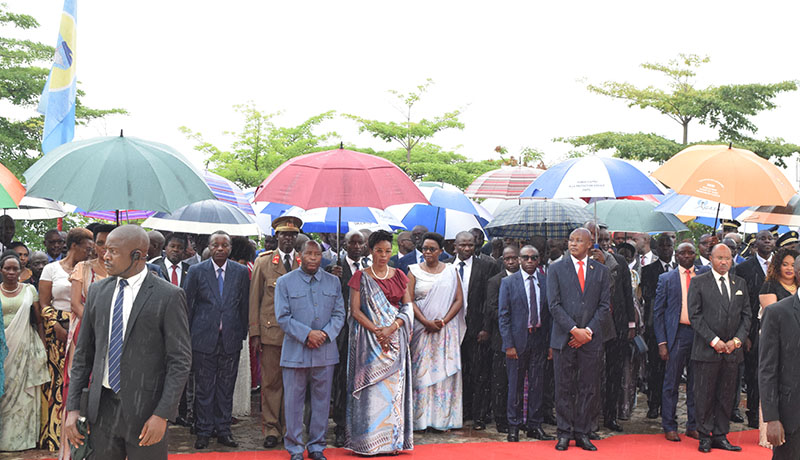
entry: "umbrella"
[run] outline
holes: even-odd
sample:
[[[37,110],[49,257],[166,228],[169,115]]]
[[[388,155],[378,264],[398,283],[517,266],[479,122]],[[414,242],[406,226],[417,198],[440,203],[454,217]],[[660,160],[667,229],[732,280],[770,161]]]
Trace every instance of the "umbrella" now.
[[[377,229],[382,229],[390,231],[407,228],[392,213],[375,208],[359,207],[325,208],[317,208],[309,210],[303,210],[296,206],[284,212],[284,215],[292,215],[300,218],[303,222],[303,232],[347,233],[352,230],[367,228],[372,230]],[[341,222],[339,222],[339,212],[341,208]]]
[[[500,169],[489,171],[476,178],[470,186],[466,189],[465,193],[468,197],[475,198],[497,198],[506,199],[519,197],[522,191],[544,172],[540,169],[525,167],[502,167]]]
[[[794,188],[782,172],[773,164],[750,151],[723,145],[694,145],[681,151],[657,169],[652,175],[677,193],[706,199],[736,207],[776,205],[781,206],[785,205],[795,193]]]
[[[596,216],[607,225],[609,231],[650,233],[675,232],[689,230],[675,215],[658,212],[654,212],[655,204],[649,201],[633,200],[608,200],[586,206],[587,211],[592,207],[596,206]]]
[[[11,216],[14,220],[33,220],[52,219],[64,217],[67,212],[60,204],[52,200],[30,197],[25,195],[19,203],[18,208],[4,209],[3,214]]]
[[[592,214],[579,206],[548,200],[528,200],[519,206],[508,209],[494,216],[493,220],[485,228],[487,235],[491,237],[528,238],[533,235],[541,235],[547,238],[567,238],[570,232],[593,218]]]
[[[251,217],[245,214],[237,207],[219,200],[213,199],[189,204],[170,213],[158,212],[144,221],[141,226],[161,230],[199,234],[210,234],[216,231],[221,230],[235,236],[259,235],[259,228]]]
[[[731,220],[739,218],[737,217],[749,208],[747,207],[740,207],[736,208],[703,198],[694,197],[671,192],[658,206],[655,207],[655,211],[672,214],[679,216],[685,216],[718,218]]]
[[[124,209],[118,210],[101,210],[89,212],[74,206],[68,206],[65,208],[70,212],[74,212],[91,219],[96,219],[119,223],[122,219],[127,221],[145,219],[155,214],[155,211],[135,210]]]
[[[513,199],[503,199],[491,198],[483,200],[480,204],[487,211],[494,216],[507,209],[519,206],[528,200],[517,197]],[[573,204],[577,206],[584,207],[586,203],[585,201],[578,198],[566,198],[555,200],[555,201]]]
[[[745,222],[751,222],[763,224],[791,226],[793,227],[800,226],[800,194],[794,194],[785,206],[762,206],[748,210],[742,213],[740,221]]]
[[[102,137],[63,144],[42,157],[24,173],[27,183],[29,196],[53,199],[73,204],[86,211],[125,209],[140,209],[170,212],[190,203],[215,198],[199,173],[183,155],[166,145],[130,137]]]
[[[255,215],[254,211],[246,194],[243,190],[231,181],[219,175],[205,170],[203,174],[204,179],[216,197],[221,201],[228,203],[237,207],[246,214],[253,216]]]
[[[17,208],[20,202],[26,194],[26,189],[12,172],[2,165],[0,165],[0,208]]]
[[[447,239],[453,239],[458,232],[472,228],[482,228],[492,219],[492,215],[481,206],[468,198],[454,186],[450,189],[446,189],[434,183],[421,183],[417,185],[431,204],[430,205],[416,204],[405,204],[393,206],[386,209],[401,219],[406,228],[411,228],[417,225],[423,225],[431,231],[442,234]]]

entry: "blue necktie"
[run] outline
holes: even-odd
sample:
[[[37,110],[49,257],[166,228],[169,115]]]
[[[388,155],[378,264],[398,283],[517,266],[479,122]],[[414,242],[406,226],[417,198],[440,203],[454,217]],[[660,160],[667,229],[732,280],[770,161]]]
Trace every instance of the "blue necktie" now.
[[[425,261],[424,256],[420,255],[419,259],[419,263],[424,263]]]
[[[121,390],[120,376],[120,368],[123,340],[123,307],[124,289],[128,284],[126,279],[120,279],[119,286],[118,295],[113,307],[110,342],[109,346],[108,379],[110,387],[116,394]]]
[[[534,275],[529,275],[528,279],[529,281],[529,293],[530,291],[529,302],[530,306],[529,319],[530,327],[537,327],[539,322],[537,300],[536,292],[536,288],[534,284],[536,281]]]
[[[222,268],[218,268],[217,272],[217,276],[218,286],[220,297],[224,296],[223,295],[223,285],[224,283],[223,270]]]
[[[459,264],[459,275],[461,280],[463,281],[464,271],[465,262],[463,261],[462,260]]]

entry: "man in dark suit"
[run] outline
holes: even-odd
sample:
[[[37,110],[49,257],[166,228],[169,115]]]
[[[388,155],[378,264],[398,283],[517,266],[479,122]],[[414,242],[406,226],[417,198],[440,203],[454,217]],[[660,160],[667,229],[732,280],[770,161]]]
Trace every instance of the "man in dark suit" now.
[[[677,429],[676,407],[678,400],[678,388],[683,370],[688,364],[686,393],[687,411],[686,436],[698,439],[693,389],[694,373],[689,361],[694,338],[688,311],[688,289],[694,276],[708,271],[708,267],[695,267],[694,262],[696,256],[694,246],[687,241],[679,245],[676,254],[679,267],[663,274],[659,277],[654,304],[654,312],[653,316],[654,332],[658,346],[659,359],[666,363],[664,375],[662,398],[662,425],[667,441],[681,441]]]
[[[499,329],[506,356],[509,383],[507,409],[509,425],[508,442],[519,442],[519,429],[523,419],[523,390],[526,377],[528,381],[527,427],[526,432],[527,437],[543,440],[551,440],[555,438],[542,431],[542,402],[545,364],[548,356],[550,330],[552,323],[548,308],[546,289],[546,274],[537,270],[539,255],[538,250],[532,246],[525,246],[520,250],[519,261],[521,269],[501,281],[498,306],[499,316]]]
[[[408,267],[411,265],[424,262],[421,250],[423,242],[423,235],[428,232],[428,228],[422,225],[416,225],[411,232],[411,239],[414,244],[414,249],[398,259],[397,263],[395,268],[402,270],[406,274],[408,274]],[[453,257],[444,250],[439,257],[439,261],[447,261]]]
[[[698,251],[698,257],[695,262],[695,266],[706,266],[710,265],[710,252],[712,248],[717,242],[717,240],[715,236],[711,234],[704,234],[699,238],[697,247]]]
[[[727,440],[731,411],[734,403],[739,363],[743,360],[742,345],[749,332],[751,317],[747,285],[744,279],[728,273],[732,260],[731,250],[723,244],[716,244],[711,253],[711,271],[698,276],[692,280],[688,294],[688,303],[690,322],[695,333],[691,356],[695,374],[694,385],[698,431],[700,435],[699,451],[708,453],[712,447],[736,452],[742,448],[733,445]]]
[[[599,405],[597,400],[602,369],[604,323],[610,321],[610,278],[608,268],[588,257],[593,237],[584,227],[571,232],[568,245],[569,255],[552,264],[547,274],[547,295],[553,322],[550,344],[553,351],[556,391],[556,414],[558,425],[558,442],[555,449],[562,451],[568,448],[569,440],[574,436],[577,445],[586,450],[597,450],[588,438],[598,414]]]
[[[750,297],[751,319],[751,327],[744,345],[744,380],[747,387],[747,411],[748,425],[753,428],[758,428],[758,414],[759,388],[758,384],[759,330],[758,311],[760,306],[759,294],[765,279],[768,266],[771,260],[775,242],[771,233],[767,230],[762,230],[756,234],[755,241],[753,245],[755,253],[737,266],[736,274],[745,279]]]
[[[486,287],[489,278],[499,271],[499,267],[494,263],[485,261],[474,256],[475,248],[474,237],[467,231],[457,233],[455,241],[456,257],[446,261],[454,265],[461,279],[464,303],[466,331],[461,348],[463,388],[463,408],[464,418],[473,420],[473,429],[482,430],[486,428],[486,419],[490,409],[492,354],[489,342],[489,332],[484,330]]]
[[[415,246],[412,240],[411,232],[407,231],[401,231],[397,237],[398,253],[394,255],[390,258],[389,265],[396,268],[400,258],[401,258],[407,254],[415,251]]]
[[[492,404],[497,432],[502,433],[508,433],[507,405],[508,401],[508,379],[506,361],[506,356],[499,329],[499,313],[498,306],[500,286],[503,279],[519,271],[519,249],[515,246],[506,246],[503,251],[502,257],[503,269],[487,281],[486,310],[483,329],[490,333],[490,346],[492,350]]]
[[[643,313],[645,326],[644,337],[648,347],[648,351],[646,368],[648,409],[646,417],[652,419],[657,418],[662,407],[663,384],[665,372],[665,364],[659,355],[658,344],[654,331],[653,317],[655,297],[659,276],[675,268],[671,264],[674,254],[674,245],[670,234],[662,232],[656,240],[655,254],[658,258],[641,269],[641,289],[644,309]]]
[[[767,426],[767,441],[773,445],[773,460],[795,460],[800,458],[800,397],[800,363],[797,359],[797,353],[800,348],[800,300],[797,295],[792,295],[764,309],[761,334],[759,373],[758,378],[760,390],[763,419]],[[795,278],[800,283],[800,257],[794,263]]]
[[[229,447],[239,446],[232,437],[231,428],[233,394],[242,343],[247,337],[249,308],[248,297],[250,280],[247,267],[228,259],[231,251],[231,237],[223,231],[216,231],[209,237],[210,258],[190,267],[184,287],[186,294],[192,339],[193,365],[196,387],[196,449],[203,449],[207,447],[212,432],[216,432],[218,442]]]
[[[105,261],[109,277],[90,286],[72,367],[70,390],[67,401],[67,418],[64,427],[65,436],[73,446],[81,445],[85,440],[75,427],[80,415],[81,393],[88,387],[87,416],[95,458],[117,460],[134,460],[167,459],[168,447],[166,432],[167,420],[176,416],[177,408],[191,365],[191,349],[185,298],[182,291],[151,274],[145,267],[149,239],[142,227],[127,225],[113,230],[107,238]]]

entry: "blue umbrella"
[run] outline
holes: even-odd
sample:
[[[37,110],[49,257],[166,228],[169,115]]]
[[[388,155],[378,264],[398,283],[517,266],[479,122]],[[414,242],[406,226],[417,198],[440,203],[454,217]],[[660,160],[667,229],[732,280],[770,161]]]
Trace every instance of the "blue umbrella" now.
[[[674,193],[670,193],[660,204],[655,207],[655,211],[683,216],[691,216],[712,218],[710,226],[713,226],[713,217],[729,220],[739,218],[737,217],[749,208],[747,207],[733,207],[703,198],[696,197]]]
[[[431,231],[439,233],[449,239],[454,238],[457,232],[477,227],[483,227],[492,219],[492,215],[481,206],[470,199],[454,186],[442,183],[422,182],[417,184],[431,205],[419,204],[403,204],[393,206],[387,209],[401,219],[406,228],[411,228],[417,225],[423,225]]]

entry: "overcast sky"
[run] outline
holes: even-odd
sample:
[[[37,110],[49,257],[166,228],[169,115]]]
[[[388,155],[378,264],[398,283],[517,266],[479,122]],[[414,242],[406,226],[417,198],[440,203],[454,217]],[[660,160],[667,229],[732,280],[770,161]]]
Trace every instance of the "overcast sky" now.
[[[682,52],[709,55],[712,61],[699,70],[697,87],[734,83],[765,83],[800,78],[797,24],[798,2],[681,1],[659,2],[572,1],[568,2],[373,1],[138,1],[78,0],[77,74],[88,105],[97,108],[122,107],[131,114],[76,128],[76,139],[118,134],[121,127],[129,135],[171,144],[200,165],[203,159],[177,129],[184,124],[225,149],[231,141],[222,132],[240,130],[241,120],[231,106],[252,100],[264,112],[285,111],[277,123],[290,126],[329,109],[379,119],[399,119],[388,89],[406,91],[432,77],[435,84],[416,109],[416,116],[432,116],[462,107],[465,130],[438,134],[432,141],[474,159],[491,158],[498,143],[515,153],[525,146],[542,149],[551,163],[568,151],[568,145],[552,142],[552,138],[608,131],[653,132],[680,140],[681,126],[651,110],[629,109],[621,102],[587,92],[585,84],[622,79],[640,85],[664,86],[666,81],[653,72],[639,68],[640,62],[665,62]],[[761,137],[780,137],[799,144],[800,91],[777,97],[778,109],[755,118]],[[63,0],[6,0],[11,11],[33,15],[42,26],[24,36],[54,46]],[[336,131],[344,142],[384,149],[397,148],[359,133],[354,122],[338,118],[322,128]],[[716,137],[715,133],[695,123],[690,128],[690,142]]]

